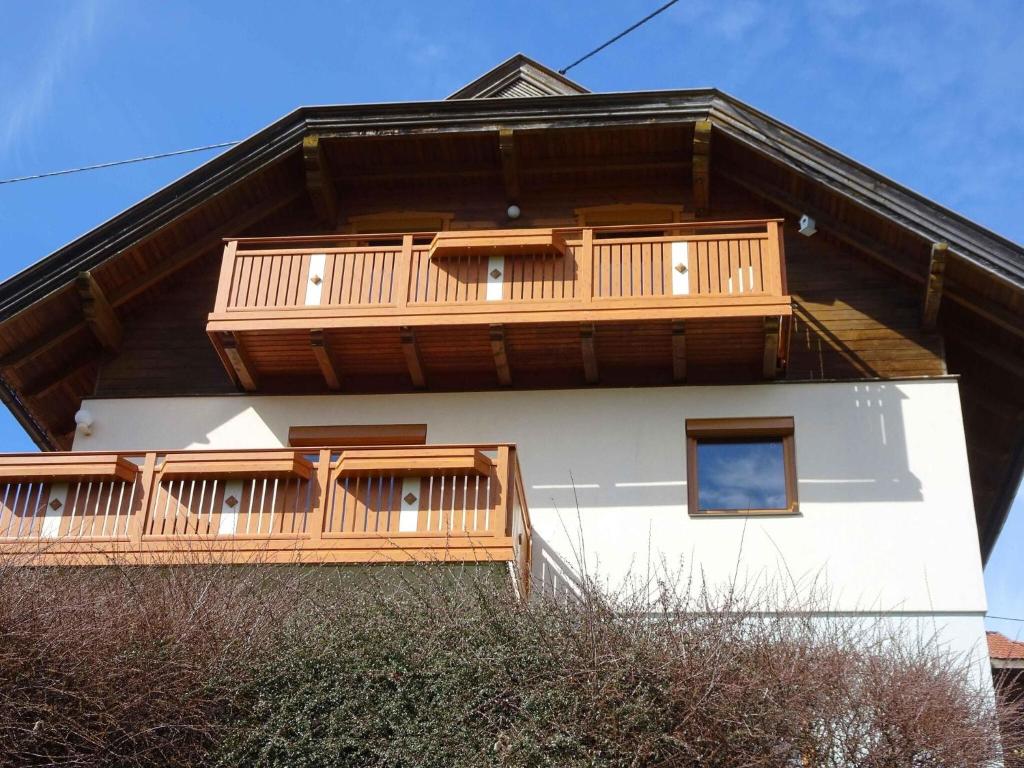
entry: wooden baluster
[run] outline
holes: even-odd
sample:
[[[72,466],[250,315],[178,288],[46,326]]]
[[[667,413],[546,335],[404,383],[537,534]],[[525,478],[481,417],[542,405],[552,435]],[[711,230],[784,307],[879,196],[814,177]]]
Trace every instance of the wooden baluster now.
[[[214,313],[226,312],[234,278],[237,248],[238,244],[236,240],[231,240],[225,245],[215,302]]]
[[[576,300],[585,303],[591,302],[594,296],[594,285],[593,276],[594,260],[593,231],[590,227],[582,230],[581,244],[576,250],[577,256],[576,260],[577,268]]]
[[[398,261],[393,271],[392,300],[397,309],[406,307],[410,299],[411,288],[410,283],[410,277],[413,254],[413,237],[410,233],[403,236],[402,249],[398,257]]]
[[[138,512],[132,515],[128,528],[128,539],[135,544],[141,544],[146,525],[150,517],[151,507],[153,500],[153,491],[156,474],[156,454],[148,451],[145,455],[141,471],[140,486],[138,492]]]
[[[331,500],[331,449],[321,449],[318,455],[317,470],[315,476],[314,500],[307,525],[306,532],[310,541],[318,541],[322,538],[327,507]]]

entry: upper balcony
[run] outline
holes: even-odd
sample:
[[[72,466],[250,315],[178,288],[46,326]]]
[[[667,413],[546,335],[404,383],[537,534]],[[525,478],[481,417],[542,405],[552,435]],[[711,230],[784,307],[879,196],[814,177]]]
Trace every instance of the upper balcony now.
[[[512,562],[528,578],[531,528],[515,448],[509,445],[415,446],[349,448],[96,453],[0,454],[0,556],[41,564],[168,563],[183,562],[370,563],[393,562]]]
[[[615,227],[528,229],[229,240],[226,245],[214,311],[209,315],[208,332],[229,373],[246,389],[396,391],[410,388],[465,389],[502,386],[571,386],[597,382],[631,384],[682,381],[733,381],[775,376],[785,364],[791,311],[779,219]]]

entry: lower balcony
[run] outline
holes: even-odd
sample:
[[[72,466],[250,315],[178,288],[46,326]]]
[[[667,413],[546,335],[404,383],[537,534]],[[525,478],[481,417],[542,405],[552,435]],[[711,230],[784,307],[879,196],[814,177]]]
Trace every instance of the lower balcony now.
[[[530,524],[514,446],[506,445],[448,446],[422,445],[405,447],[333,449],[22,454],[0,456],[0,551],[6,558],[39,564],[174,563],[199,561],[292,563],[507,562],[527,576],[530,565]]]
[[[787,292],[782,238],[779,220],[678,223],[654,226],[529,229],[228,240],[215,305],[206,330],[231,377],[244,389],[266,391],[401,391],[411,389],[483,389],[505,386],[523,387],[727,382],[774,377],[786,364],[791,306]]]

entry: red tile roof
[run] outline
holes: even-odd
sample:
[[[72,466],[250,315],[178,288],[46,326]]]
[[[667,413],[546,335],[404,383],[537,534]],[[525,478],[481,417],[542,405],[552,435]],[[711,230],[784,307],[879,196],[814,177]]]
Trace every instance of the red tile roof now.
[[[986,633],[990,658],[1001,660],[1024,660],[1024,642],[1010,640],[1010,639],[1000,633],[991,631]]]

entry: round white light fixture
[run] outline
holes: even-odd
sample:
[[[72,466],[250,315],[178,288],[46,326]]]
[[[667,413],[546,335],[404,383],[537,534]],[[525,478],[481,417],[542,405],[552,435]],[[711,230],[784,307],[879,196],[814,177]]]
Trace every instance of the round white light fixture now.
[[[514,204],[510,204],[507,209],[507,215],[509,219],[518,219],[521,214],[521,210],[519,206]]]
[[[88,410],[80,409],[75,413],[74,418],[77,428],[83,435],[87,436],[91,434],[93,423],[93,416]]]

